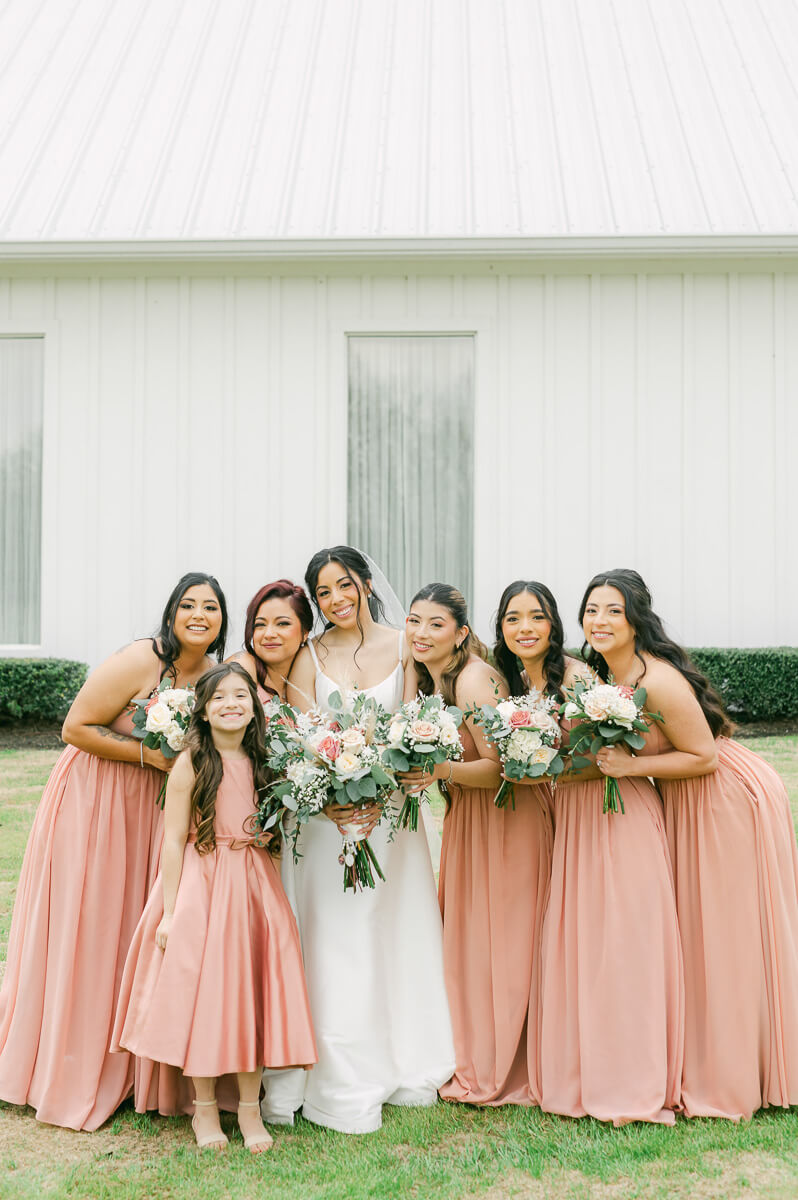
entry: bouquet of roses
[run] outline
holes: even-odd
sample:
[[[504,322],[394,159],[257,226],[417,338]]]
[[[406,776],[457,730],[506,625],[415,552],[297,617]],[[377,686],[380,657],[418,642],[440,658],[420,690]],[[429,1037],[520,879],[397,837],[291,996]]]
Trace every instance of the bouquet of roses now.
[[[552,697],[544,697],[535,689],[524,696],[501,700],[495,705],[483,705],[472,713],[474,721],[483,725],[487,738],[496,746],[506,776],[493,802],[498,808],[505,807],[509,799],[515,809],[513,780],[560,774],[565,766],[559,751],[562,739],[562,731],[553,710],[557,701]]]
[[[662,720],[661,714],[645,712],[646,690],[640,687],[636,689],[596,679],[590,682],[579,679],[567,693],[568,699],[561,709],[562,715],[578,722],[571,729],[569,737],[569,752],[577,770],[589,764],[586,754],[596,755],[603,746],[624,744],[633,750],[640,750],[645,744],[644,735],[653,720]],[[607,776],[605,780],[603,812],[625,812],[618,782],[615,778]]]
[[[439,693],[428,696],[419,695],[415,700],[404,703],[390,721],[386,745],[382,752],[382,761],[392,770],[402,772],[420,769],[423,774],[432,773],[436,764],[462,758],[462,748],[458,732],[463,716],[462,711],[453,706],[446,706]],[[398,819],[399,828],[418,829],[419,796],[407,794]]]
[[[174,758],[184,747],[186,734],[195,700],[193,687],[179,688],[172,687],[169,680],[164,679],[154,694],[146,700],[134,700],[133,725],[133,735],[149,748],[158,750],[168,759]],[[158,806],[163,807],[167,781],[165,777],[157,799]]]
[[[260,806],[260,828],[267,829],[280,820],[279,808],[291,810],[296,818],[293,834],[294,855],[298,858],[297,841],[301,825],[330,805],[363,807],[375,803],[390,816],[390,797],[396,787],[396,780],[380,761],[380,744],[387,735],[389,716],[376,701],[362,693],[355,693],[346,706],[337,691],[328,698],[332,713],[328,715],[314,709],[306,714],[283,711],[278,720],[278,727],[270,737],[269,766],[286,777],[273,787]],[[347,824],[339,861],[344,868],[344,890],[375,886],[374,872],[384,881],[384,875],[367,837],[359,825]]]

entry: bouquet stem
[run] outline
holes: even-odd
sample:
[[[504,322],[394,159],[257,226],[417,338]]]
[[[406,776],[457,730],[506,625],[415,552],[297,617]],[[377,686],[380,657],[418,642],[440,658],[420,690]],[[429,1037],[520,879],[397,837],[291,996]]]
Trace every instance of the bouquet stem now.
[[[350,863],[344,862],[344,891],[351,889],[356,892],[368,888],[372,889],[376,886],[372,866],[378,877],[384,882],[385,877],[375,854],[367,839],[353,841],[345,839],[343,858],[350,857],[354,860]]]
[[[418,828],[420,797],[416,794],[406,794],[404,802],[398,818],[398,824],[399,828],[406,829],[416,832]]]
[[[515,811],[515,797],[513,784],[508,779],[503,781],[494,799],[495,806],[499,808],[506,808],[508,801],[511,801],[513,811]]]
[[[604,798],[603,813],[605,814],[610,811],[618,813],[620,805],[620,811],[623,815],[625,811],[622,796],[617,779],[609,776],[605,778]]]

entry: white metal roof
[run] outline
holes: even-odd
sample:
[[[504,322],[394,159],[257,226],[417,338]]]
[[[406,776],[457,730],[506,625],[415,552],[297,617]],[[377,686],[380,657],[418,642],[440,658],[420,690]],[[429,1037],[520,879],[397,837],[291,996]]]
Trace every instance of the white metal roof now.
[[[0,254],[136,243],[218,245],[367,245],[516,241],[632,239],[779,238],[798,236],[798,95],[793,68],[798,61],[798,5],[794,0],[6,0],[0,18]]]

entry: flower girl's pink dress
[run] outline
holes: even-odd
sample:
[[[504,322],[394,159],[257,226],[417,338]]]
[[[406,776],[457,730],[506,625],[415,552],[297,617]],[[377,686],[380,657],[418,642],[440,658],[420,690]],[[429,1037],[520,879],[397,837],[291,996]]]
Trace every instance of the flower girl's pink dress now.
[[[687,779],[659,781],[675,876],[677,904],[685,964],[685,1050],[682,1095],[685,1112],[691,1116],[749,1117],[758,1107],[798,1105],[798,852],[787,793],[776,771],[745,746],[725,737],[717,740],[718,769],[709,775]],[[664,753],[673,748],[657,728],[650,732],[648,754]]]
[[[452,1080],[439,1090],[443,1098],[475,1104],[539,1104],[540,937],[550,878],[552,845],[551,790],[545,783],[534,787],[515,786],[515,808],[498,809],[493,802],[497,789],[468,789],[451,786],[451,805],[444,820],[439,889],[444,935],[444,967],[454,1034],[457,1067]],[[461,728],[465,762],[477,758],[477,750],[465,724]]]
[[[186,848],[170,934],[163,953],[156,945],[155,932],[163,916],[163,886],[159,875],[137,928],[125,966],[114,1033],[114,1044],[148,1060],[169,1065],[192,1077],[216,1077],[230,1073],[314,1063],[316,1055],[297,928],[274,862],[266,850],[254,846],[245,825],[256,807],[251,765],[247,758],[224,758],[224,773],[216,798],[216,850],[199,855],[190,836]],[[147,1098],[143,1093],[136,1105],[145,1108]]]
[[[145,904],[158,855],[162,823],[156,801],[163,775],[148,767],[103,759],[70,746],[58,758],[41,799],[28,843],[18,886],[0,1002],[0,1100],[34,1107],[39,1120],[76,1129],[95,1130],[132,1091],[134,1068],[132,1056],[109,1054],[110,1040],[123,965],[130,941]],[[128,707],[110,727],[129,736],[132,732],[132,716]]]

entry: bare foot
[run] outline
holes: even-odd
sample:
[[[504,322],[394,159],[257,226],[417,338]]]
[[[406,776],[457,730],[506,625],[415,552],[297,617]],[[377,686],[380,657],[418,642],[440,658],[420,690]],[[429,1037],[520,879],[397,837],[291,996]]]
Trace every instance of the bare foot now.
[[[260,1106],[258,1101],[238,1103],[238,1122],[245,1146],[252,1154],[258,1154],[268,1150],[273,1146],[273,1140],[265,1128],[260,1113]]]
[[[192,1128],[199,1148],[211,1148],[217,1150],[223,1149],[228,1143],[228,1139],[221,1129],[216,1101],[198,1101],[194,1100],[195,1112],[192,1118]]]

